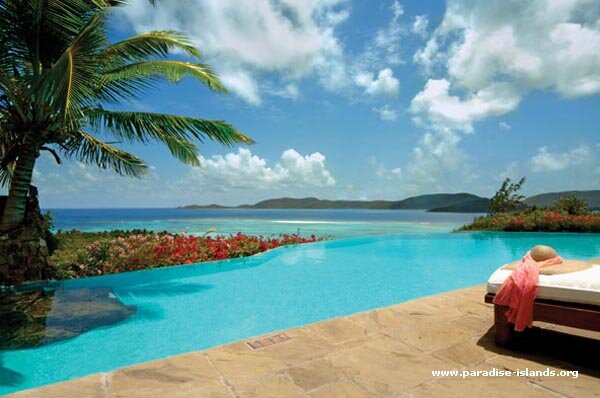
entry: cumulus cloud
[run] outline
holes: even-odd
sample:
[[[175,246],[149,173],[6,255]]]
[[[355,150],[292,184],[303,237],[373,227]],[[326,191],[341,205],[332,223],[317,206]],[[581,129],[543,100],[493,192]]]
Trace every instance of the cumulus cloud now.
[[[414,53],[413,61],[421,66],[424,74],[438,78],[429,78],[423,89],[413,98],[410,109],[417,124],[432,132],[432,139],[438,140],[444,148],[456,146],[454,134],[474,132],[474,122],[503,115],[516,109],[524,96],[535,90],[550,91],[567,98],[573,98],[600,93],[600,10],[594,0],[549,1],[544,0],[520,1],[488,0],[448,0],[445,14],[442,21],[425,45]],[[572,154],[553,156],[544,149],[531,160],[533,169],[539,171],[565,168],[573,163]],[[432,156],[431,147],[421,144],[415,150],[424,152],[424,157]],[[499,128],[506,130],[510,127],[506,122],[499,122]]]
[[[532,90],[549,90],[568,98],[575,98],[600,92],[600,12],[595,1],[591,0],[548,1],[544,0],[516,1],[491,0],[485,2],[474,0],[449,0],[443,21],[425,47],[417,52],[414,59],[430,71],[435,64],[446,68],[451,81],[459,87],[475,90],[483,89],[499,81],[510,81],[522,88],[525,93]]]
[[[373,96],[388,95],[397,95],[398,93],[400,83],[398,79],[393,76],[393,72],[389,67],[378,71],[377,77],[367,73],[360,73],[354,78],[357,85],[364,88],[366,93]]]
[[[531,163],[532,171],[537,172],[550,172],[561,171],[574,166],[588,164],[592,161],[593,157],[592,151],[590,147],[586,145],[581,145],[566,152],[561,153],[557,152],[550,152],[546,146],[540,147],[537,154],[531,158]]]
[[[473,132],[473,122],[492,116],[501,115],[513,110],[519,105],[520,97],[511,85],[496,83],[474,93],[463,99],[456,95],[450,94],[450,82],[445,79],[429,79],[423,90],[412,99],[410,111],[416,115],[414,119],[417,124],[440,131],[462,131],[468,133]]]
[[[349,16],[344,0],[289,0],[276,2],[265,0],[246,2],[242,8],[237,0],[192,0],[186,1],[168,0],[158,1],[155,7],[150,6],[147,0],[132,0],[129,5],[118,11],[117,15],[125,20],[137,33],[155,29],[173,29],[187,33],[211,62],[217,66],[225,84],[235,93],[250,103],[256,105],[260,104],[260,89],[256,81],[259,73],[274,72],[293,78],[300,78],[311,72],[316,72],[327,87],[335,87],[343,70],[343,50],[334,30]]]
[[[221,79],[228,89],[235,93],[251,105],[261,105],[262,101],[258,84],[251,74],[241,69],[231,70],[222,73]]]
[[[209,186],[222,191],[239,190],[278,190],[290,188],[331,187],[335,185],[335,180],[325,166],[325,157],[319,152],[303,156],[293,149],[289,149],[283,152],[279,162],[270,167],[266,160],[254,154],[248,149],[241,148],[237,151],[223,155],[215,155],[210,158],[199,157],[201,167],[192,169],[183,179],[181,183],[189,186],[191,182],[200,186]]]
[[[332,173],[326,168],[325,156],[318,152],[304,156],[292,148],[283,152],[278,161],[273,163],[252,153],[249,149],[241,148],[236,152],[208,157],[200,157],[201,166],[196,168],[182,165],[183,171],[177,179],[159,174],[155,167],[151,167],[147,175],[139,179],[122,177],[110,172],[76,162],[68,161],[59,166],[44,157],[39,161],[34,174],[34,183],[38,186],[44,206],[55,207],[100,207],[131,206],[133,202],[137,207],[152,206],[172,206],[193,203],[206,203],[217,202],[227,204],[233,204],[280,195],[326,194],[337,185]]]

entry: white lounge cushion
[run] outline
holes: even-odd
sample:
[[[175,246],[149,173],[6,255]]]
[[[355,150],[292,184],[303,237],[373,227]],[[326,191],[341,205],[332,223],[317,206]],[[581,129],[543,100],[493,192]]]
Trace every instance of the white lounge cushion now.
[[[593,265],[592,267],[580,271],[562,274],[550,275],[539,275],[539,289],[537,297],[547,299],[569,302],[587,304],[600,305],[600,265]],[[490,277],[487,283],[487,293],[496,293],[506,278],[511,274],[512,270],[503,270],[501,266]]]

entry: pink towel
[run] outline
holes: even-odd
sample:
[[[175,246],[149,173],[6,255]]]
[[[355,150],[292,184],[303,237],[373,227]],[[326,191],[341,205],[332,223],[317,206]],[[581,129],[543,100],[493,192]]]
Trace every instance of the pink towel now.
[[[521,262],[504,282],[494,298],[493,303],[495,304],[508,306],[509,308],[506,313],[508,321],[515,325],[515,330],[520,332],[526,328],[532,326],[533,318],[533,304],[538,292],[539,276],[540,268],[545,266],[563,263],[563,259],[559,256],[538,262],[535,261],[528,252]]]

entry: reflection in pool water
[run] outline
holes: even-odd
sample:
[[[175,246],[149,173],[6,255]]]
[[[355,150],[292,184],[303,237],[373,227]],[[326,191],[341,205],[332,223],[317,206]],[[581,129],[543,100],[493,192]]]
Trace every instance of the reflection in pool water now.
[[[9,291],[0,293],[0,349],[20,349],[36,347],[68,339],[98,327],[107,326],[120,322],[136,312],[134,306],[124,306],[110,288],[104,287],[96,288],[64,289],[38,289],[13,292]]]

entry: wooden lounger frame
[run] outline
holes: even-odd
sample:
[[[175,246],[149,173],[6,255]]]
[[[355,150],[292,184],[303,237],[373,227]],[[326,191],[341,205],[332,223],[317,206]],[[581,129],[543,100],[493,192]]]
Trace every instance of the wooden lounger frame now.
[[[581,304],[542,299],[538,299],[534,300],[533,317],[534,321],[539,321],[566,326],[600,332],[600,306],[596,305]],[[519,334],[514,329],[514,325],[509,323],[505,315],[508,307],[495,304],[494,309],[495,333],[495,341],[497,345],[504,346],[508,344],[514,335]],[[495,295],[488,292],[485,296],[485,303],[492,303]]]

